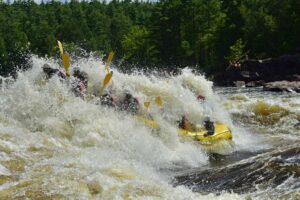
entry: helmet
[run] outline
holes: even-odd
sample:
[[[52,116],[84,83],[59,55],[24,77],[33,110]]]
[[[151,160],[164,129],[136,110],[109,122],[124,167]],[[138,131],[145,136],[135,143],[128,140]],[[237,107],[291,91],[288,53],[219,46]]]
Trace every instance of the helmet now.
[[[45,63],[42,67],[43,70],[52,69],[50,65],[46,63],[46,65]]]
[[[205,100],[205,97],[201,95],[198,95],[197,98],[197,100]]]
[[[47,78],[50,78],[59,71],[58,70],[57,68],[53,68],[48,64],[44,64],[42,67],[43,72],[47,75]]]

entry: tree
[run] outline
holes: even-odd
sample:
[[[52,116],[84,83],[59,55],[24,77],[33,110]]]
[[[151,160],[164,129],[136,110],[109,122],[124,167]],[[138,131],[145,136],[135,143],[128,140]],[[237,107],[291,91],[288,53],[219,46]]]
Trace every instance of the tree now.
[[[225,57],[225,58],[230,64],[239,66],[242,61],[246,56],[248,52],[245,49],[246,44],[241,40],[243,39],[239,39],[231,46],[230,47],[230,52],[229,56]]]
[[[122,41],[122,48],[125,53],[124,54],[124,60],[139,64],[143,64],[152,63],[156,61],[156,57],[158,52],[152,42],[150,38],[150,34],[148,29],[147,28],[139,26],[133,26],[128,34],[125,35]]]

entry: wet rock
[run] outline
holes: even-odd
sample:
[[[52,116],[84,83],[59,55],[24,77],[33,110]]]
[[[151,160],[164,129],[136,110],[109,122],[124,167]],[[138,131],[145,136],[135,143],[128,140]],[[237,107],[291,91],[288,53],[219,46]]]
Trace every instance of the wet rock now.
[[[245,82],[243,81],[235,81],[234,84],[236,87],[245,87]]]
[[[262,81],[251,81],[247,83],[246,82],[246,87],[259,87],[264,85],[264,82]]]
[[[300,180],[300,156],[299,158],[300,149],[299,145],[295,147],[288,147],[284,149],[262,154],[225,167],[214,169],[210,169],[198,172],[192,172],[176,176],[173,182],[174,186],[181,185],[185,185],[195,192],[199,192],[205,194],[213,192],[218,194],[222,191],[232,191],[238,193],[247,193],[256,191],[258,188],[263,189],[280,187],[283,183],[292,177],[296,185]],[[293,185],[289,186],[293,188]]]
[[[293,55],[284,55],[277,58],[270,58],[262,60],[250,59],[245,60],[237,66],[233,65],[228,66],[225,72],[221,72],[220,74],[216,75],[214,80],[216,85],[229,86],[233,86],[235,81],[244,81],[246,84],[252,81],[251,86],[253,85],[253,82],[260,81],[266,82],[283,81],[300,81],[300,54],[298,53]]]
[[[280,92],[300,92],[300,80],[299,82],[293,81],[295,82],[282,81],[278,81],[276,82],[272,82],[264,84],[264,88],[263,89],[267,91]]]

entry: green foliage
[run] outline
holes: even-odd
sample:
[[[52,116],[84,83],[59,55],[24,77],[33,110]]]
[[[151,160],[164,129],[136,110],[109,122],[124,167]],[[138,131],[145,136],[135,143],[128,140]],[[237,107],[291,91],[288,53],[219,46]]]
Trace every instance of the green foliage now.
[[[125,53],[124,54],[124,59],[125,61],[129,61],[137,63],[147,64],[148,63],[155,62],[156,57],[158,52],[155,48],[155,44],[154,46],[150,38],[150,32],[148,31],[146,27],[138,26],[133,26],[128,34],[125,35],[122,41],[122,48]]]
[[[210,73],[225,69],[228,62],[240,62],[247,52],[253,58],[275,57],[285,53],[292,53],[300,44],[300,2],[295,0],[234,0],[230,1],[212,0],[161,0],[157,2],[125,0],[99,1],[95,0],[89,1],[82,1],[72,0],[68,3],[62,3],[58,1],[47,1],[47,3],[36,4],[33,0],[16,0],[9,5],[0,0],[0,75],[7,75],[25,63],[28,58],[27,53],[32,53],[42,56],[57,56],[56,39],[61,40],[69,52],[82,57],[82,48],[88,52],[104,52],[115,51],[117,59],[123,60],[123,64],[135,63],[142,67],[146,65],[193,66]]]
[[[246,45],[247,44],[243,43],[242,39],[238,39],[231,47],[230,45],[230,52],[229,56],[225,57],[225,58],[229,63],[234,64],[239,64],[245,57],[248,52],[245,51],[245,47]]]

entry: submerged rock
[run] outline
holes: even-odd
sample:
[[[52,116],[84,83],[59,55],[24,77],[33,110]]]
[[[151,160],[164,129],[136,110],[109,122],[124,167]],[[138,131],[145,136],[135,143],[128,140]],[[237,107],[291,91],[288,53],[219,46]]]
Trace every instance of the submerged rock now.
[[[300,156],[299,158],[300,148],[298,144],[298,147],[291,147],[280,150],[275,150],[272,152],[259,155],[222,168],[210,169],[198,172],[193,172],[181,175],[175,177],[173,183],[175,186],[180,185],[185,185],[195,192],[198,192],[206,194],[211,192],[232,191],[238,193],[247,193],[256,191],[258,188],[262,189],[279,187],[282,184],[288,179],[293,178],[297,184],[300,180]],[[293,188],[293,185],[289,186]],[[297,187],[296,183],[295,187]]]
[[[282,81],[275,81],[277,82],[273,82],[267,83],[265,84],[263,89],[267,91],[280,92],[285,92],[283,91],[290,92],[300,92],[300,80],[299,82],[293,81],[294,82]]]

